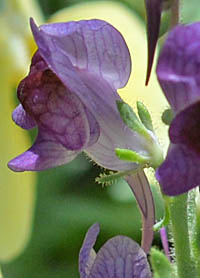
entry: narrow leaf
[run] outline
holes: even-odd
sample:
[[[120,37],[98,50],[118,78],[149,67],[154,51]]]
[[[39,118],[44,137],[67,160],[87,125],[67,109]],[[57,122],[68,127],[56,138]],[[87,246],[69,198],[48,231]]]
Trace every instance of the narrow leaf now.
[[[138,114],[142,123],[143,123],[146,128],[152,131],[153,131],[153,126],[151,116],[148,110],[144,104],[142,102],[138,101],[137,102],[137,106]]]
[[[143,136],[147,138],[149,138],[149,135],[144,125],[141,123],[136,114],[131,107],[127,103],[120,101],[116,101],[118,110],[122,119],[127,126],[134,131]]]

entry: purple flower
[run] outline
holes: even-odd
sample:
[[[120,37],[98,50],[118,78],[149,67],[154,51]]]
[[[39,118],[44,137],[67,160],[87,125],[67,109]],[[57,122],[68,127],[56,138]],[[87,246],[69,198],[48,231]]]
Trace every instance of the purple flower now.
[[[193,24],[184,26],[184,25],[177,26],[169,35],[163,48],[157,67],[157,73],[160,84],[167,99],[174,113],[174,117],[169,129],[169,136],[171,142],[166,159],[163,164],[159,167],[156,174],[157,178],[161,185],[164,193],[172,196],[184,193],[200,184],[200,50],[200,23]]]
[[[13,121],[23,128],[28,129],[38,126],[38,135],[36,141],[30,149],[9,162],[9,167],[15,171],[38,171],[67,163],[75,158],[80,152],[84,151],[97,163],[106,168],[114,170],[129,170],[139,167],[136,163],[121,161],[115,154],[115,148],[125,148],[148,154],[148,148],[145,144],[145,139],[127,127],[122,120],[117,109],[116,101],[121,99],[116,90],[122,87],[127,83],[131,69],[130,55],[124,39],[118,31],[108,23],[101,20],[93,20],[74,22],[49,24],[43,25],[38,28],[31,19],[31,27],[38,49],[33,57],[29,74],[20,83],[18,89],[18,97],[21,103],[13,113]]]
[[[150,77],[152,68],[153,62],[156,46],[158,40],[160,27],[161,16],[162,8],[162,4],[163,0],[145,0],[146,9],[147,17],[147,26],[148,46],[148,62],[147,67],[146,84],[147,86]]]
[[[114,237],[106,242],[96,255],[96,253],[93,248],[97,237],[99,233],[99,224],[94,224],[88,231],[85,238],[83,245],[80,251],[79,258],[79,266],[80,278],[148,278],[152,277],[147,259],[145,254],[138,244],[131,239],[125,236],[118,236]]]

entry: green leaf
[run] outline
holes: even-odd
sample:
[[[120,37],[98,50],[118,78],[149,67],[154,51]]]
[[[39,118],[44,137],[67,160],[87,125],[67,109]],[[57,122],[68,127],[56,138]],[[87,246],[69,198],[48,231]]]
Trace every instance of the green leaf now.
[[[139,116],[141,121],[147,129],[153,131],[153,128],[151,116],[148,110],[144,104],[142,102],[138,101],[137,102],[137,106],[138,114]]]
[[[150,258],[152,269],[153,267],[154,278],[167,278],[172,277],[172,268],[171,264],[168,259],[164,253],[155,248],[152,248],[150,254]]]
[[[162,219],[154,225],[154,231],[158,231],[163,227],[165,227],[169,225],[170,219],[169,203],[169,199],[170,200],[168,196],[163,196],[163,199],[165,207],[165,213],[163,219]]]

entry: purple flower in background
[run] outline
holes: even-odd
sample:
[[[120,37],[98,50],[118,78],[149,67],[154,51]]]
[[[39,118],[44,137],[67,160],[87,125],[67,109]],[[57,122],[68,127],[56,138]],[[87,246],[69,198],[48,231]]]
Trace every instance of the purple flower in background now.
[[[174,114],[174,118],[169,129],[169,136],[171,142],[166,159],[162,165],[158,169],[156,175],[164,193],[172,196],[184,193],[200,184],[200,22],[189,25],[181,25],[176,27],[169,35],[165,43],[158,62],[157,71],[158,79],[165,95],[170,104]]]
[[[96,253],[93,248],[97,237],[99,233],[99,224],[94,224],[88,231],[85,238],[83,245],[80,251],[79,258],[79,266],[80,278],[148,278],[152,277],[146,255],[139,245],[131,239],[125,236],[118,236],[114,237],[106,242],[96,255]]]
[[[28,129],[38,126],[38,135],[33,147],[9,162],[9,167],[15,171],[38,171],[67,163],[75,158],[80,152],[84,151],[97,163],[106,168],[114,170],[128,170],[137,168],[138,164],[120,160],[115,154],[115,148],[122,148],[133,149],[139,152],[147,153],[149,148],[145,149],[145,139],[127,127],[122,120],[117,109],[116,101],[121,99],[116,90],[122,87],[127,83],[131,69],[130,55],[124,39],[116,29],[106,22],[99,20],[93,20],[74,22],[49,24],[43,25],[38,28],[31,19],[31,27],[38,49],[33,57],[29,74],[20,83],[18,89],[18,97],[21,103],[13,113],[13,121],[23,128]]]

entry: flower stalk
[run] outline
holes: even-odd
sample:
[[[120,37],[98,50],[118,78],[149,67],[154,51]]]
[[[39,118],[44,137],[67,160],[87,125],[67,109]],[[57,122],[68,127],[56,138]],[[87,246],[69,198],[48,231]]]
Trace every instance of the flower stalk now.
[[[192,236],[192,244],[195,261],[196,265],[197,277],[200,277],[200,194],[198,190],[196,194],[197,195],[195,200],[196,206],[195,212],[196,214],[194,226],[194,230]]]
[[[197,277],[196,274],[195,266],[192,257],[191,250],[189,238],[188,221],[188,207],[187,209],[188,194],[185,194],[170,198],[169,206],[171,217],[171,226],[174,242],[177,270],[177,276],[178,278]]]

